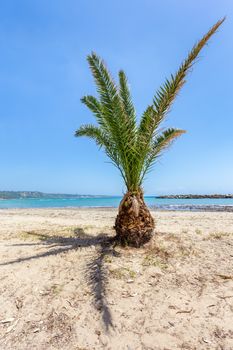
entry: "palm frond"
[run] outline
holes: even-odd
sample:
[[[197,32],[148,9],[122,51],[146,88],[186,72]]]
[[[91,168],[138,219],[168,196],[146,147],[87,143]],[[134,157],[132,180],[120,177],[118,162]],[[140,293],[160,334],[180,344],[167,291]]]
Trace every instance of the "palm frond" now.
[[[102,106],[98,99],[93,96],[89,95],[88,95],[81,98],[81,102],[86,105],[89,109],[95,116],[97,120],[97,122],[103,126],[103,127],[107,126],[105,124],[105,121],[102,115]]]
[[[153,145],[152,150],[156,154],[160,154],[162,150],[163,151],[168,147],[170,146],[172,141],[173,141],[178,137],[187,132],[184,130],[172,128],[168,128],[159,135],[155,140]]]
[[[97,85],[97,90],[99,94],[102,108],[101,109],[101,117],[103,120],[102,125],[104,124],[108,132],[111,136],[118,150],[120,160],[125,173],[125,177],[128,178],[127,185],[128,187],[130,180],[130,173],[132,166],[132,160],[136,152],[135,142],[136,136],[136,121],[132,116],[127,114],[125,108],[125,103],[130,101],[130,97],[126,102],[127,86],[125,79],[123,82],[123,77],[121,74],[121,80],[123,89],[118,89],[110,75],[103,61],[93,52],[88,58],[88,61]],[[124,103],[122,98],[124,95]]]
[[[94,140],[97,144],[98,145],[102,147],[103,146],[107,146],[109,142],[107,135],[105,135],[101,129],[93,125],[89,124],[87,125],[83,125],[78,129],[76,130],[75,135],[76,137],[85,136],[90,138]]]
[[[95,53],[93,53],[87,57],[88,62],[97,86],[97,91],[100,97],[101,109],[102,113],[100,114],[100,118],[105,122],[103,122],[115,138],[117,142],[119,138],[119,130],[118,115],[121,109],[120,99],[119,98],[116,85],[115,84],[102,59],[98,57]]]
[[[144,164],[141,178],[140,182],[142,182],[146,173],[150,170],[154,163],[162,153],[163,152],[169,147],[170,147],[173,142],[173,141],[186,132],[187,131],[179,129],[171,128],[166,129],[168,130],[163,131],[160,135],[156,137],[148,153],[144,162]]]
[[[130,121],[131,121],[132,127],[136,127],[136,114],[135,109],[133,104],[131,95],[128,84],[127,78],[125,73],[122,69],[120,72],[119,70],[119,84],[120,90],[119,90],[121,98],[125,113]]]
[[[153,132],[164,119],[172,104],[185,82],[185,78],[188,73],[195,62],[199,54],[202,49],[207,43],[213,34],[215,34],[220,25],[224,22],[225,18],[218,21],[202,38],[192,49],[188,55],[188,56],[183,62],[178,70],[175,75],[171,75],[170,79],[166,79],[164,84],[160,88],[155,95],[153,101],[153,109],[154,113],[144,113],[139,128],[139,135],[153,135]]]
[[[119,169],[124,180],[126,181],[126,177],[125,176],[123,168],[122,170],[121,162],[119,158],[118,149],[115,147],[114,142],[111,138],[111,137],[98,127],[97,127],[93,125],[90,124],[86,125],[82,125],[77,131],[76,129],[75,136],[78,137],[85,136],[90,138],[94,140],[98,146],[103,147],[104,147],[105,151],[107,155],[111,160],[114,166],[115,166]]]

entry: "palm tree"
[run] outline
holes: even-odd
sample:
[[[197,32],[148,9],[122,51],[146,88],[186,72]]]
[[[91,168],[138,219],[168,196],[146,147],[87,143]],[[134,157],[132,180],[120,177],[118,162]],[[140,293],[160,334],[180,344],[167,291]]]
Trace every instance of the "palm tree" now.
[[[185,78],[196,60],[201,50],[223,22],[225,17],[214,25],[192,49],[175,74],[170,76],[155,94],[153,101],[146,109],[141,118],[137,124],[136,112],[131,97],[126,76],[123,70],[119,71],[119,86],[114,82],[102,59],[93,53],[87,57],[88,62],[96,84],[99,97],[85,96],[80,100],[93,112],[98,125],[83,125],[76,131],[75,136],[86,136],[94,139],[98,146],[104,149],[107,155],[120,172],[127,190],[120,204],[118,214],[115,221],[116,239],[120,244],[138,247],[149,241],[152,237],[155,225],[154,220],[144,201],[142,185],[146,175],[151,169],[160,155],[174,140],[185,132],[184,130],[169,128],[165,131],[161,129],[161,124],[164,120],[174,100],[185,82]]]

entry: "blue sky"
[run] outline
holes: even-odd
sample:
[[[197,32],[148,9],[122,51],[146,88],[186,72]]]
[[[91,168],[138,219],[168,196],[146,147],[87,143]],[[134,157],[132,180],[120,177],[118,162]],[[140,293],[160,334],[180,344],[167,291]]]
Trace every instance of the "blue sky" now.
[[[202,52],[201,58],[194,68],[170,113],[166,125],[186,129],[187,133],[177,141],[163,157],[149,176],[144,187],[146,194],[176,193],[233,193],[233,120],[232,111],[233,91],[232,87],[233,75],[233,0],[176,0],[120,0],[116,1],[102,0],[65,0],[24,0],[18,1],[8,0],[0,3],[0,94],[1,98],[0,113],[0,190],[37,190],[47,192],[105,194],[122,194],[124,186],[118,173],[107,161],[105,155],[97,149],[93,142],[85,138],[75,139],[72,134],[80,124],[93,122],[94,118],[79,100],[84,94],[95,94],[95,87],[86,60],[87,53],[94,51],[104,58],[114,77],[121,68],[127,72],[135,105],[139,116],[151,101],[157,88],[170,73],[174,73],[193,45],[218,19],[226,15],[227,19],[221,29]]]

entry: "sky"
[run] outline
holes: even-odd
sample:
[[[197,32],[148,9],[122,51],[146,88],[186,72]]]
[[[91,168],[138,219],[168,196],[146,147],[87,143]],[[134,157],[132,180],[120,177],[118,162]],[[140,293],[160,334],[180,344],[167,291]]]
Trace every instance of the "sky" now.
[[[97,148],[93,141],[86,138],[74,138],[74,132],[82,124],[95,122],[91,113],[79,100],[86,94],[96,94],[94,83],[85,57],[93,50],[103,58],[115,78],[121,68],[127,73],[133,98],[139,118],[147,106],[151,103],[156,90],[170,74],[175,72],[194,44],[220,18],[227,16],[226,21],[204,50],[172,108],[165,125],[184,129],[188,132],[177,140],[148,176],[144,185],[145,195],[185,193],[233,193],[233,117],[232,113],[233,91],[232,87],[233,75],[233,0],[227,0],[120,0],[116,1],[98,0],[7,0],[0,3],[0,168],[0,190],[28,190],[55,193],[68,193],[121,195],[126,190],[118,172],[110,163],[102,151]]]

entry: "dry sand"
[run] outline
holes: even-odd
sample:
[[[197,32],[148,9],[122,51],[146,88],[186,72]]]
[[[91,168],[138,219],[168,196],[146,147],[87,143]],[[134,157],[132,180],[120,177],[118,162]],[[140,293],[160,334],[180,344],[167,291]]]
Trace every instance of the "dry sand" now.
[[[110,236],[114,234],[112,227],[117,210],[89,209],[21,209],[16,210],[0,210],[0,350],[54,349],[71,350],[91,350],[95,349],[134,350],[148,349],[159,350],[192,349],[233,350],[233,213],[181,212],[152,212],[156,219],[156,234],[152,243],[142,249],[122,249],[108,245],[106,235]]]

